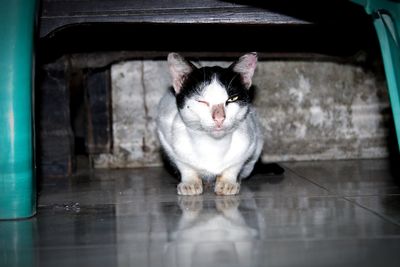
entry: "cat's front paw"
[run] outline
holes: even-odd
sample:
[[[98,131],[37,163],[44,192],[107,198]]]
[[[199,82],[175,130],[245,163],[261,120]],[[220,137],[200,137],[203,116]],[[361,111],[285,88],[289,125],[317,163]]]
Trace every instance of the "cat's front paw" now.
[[[220,180],[216,182],[215,188],[214,190],[217,195],[235,195],[239,193],[240,189],[240,184],[236,182],[232,183],[233,182],[223,181]]]
[[[194,182],[190,183],[186,182],[181,182],[177,187],[177,191],[178,195],[198,195],[202,194],[203,190],[203,186],[201,182]]]

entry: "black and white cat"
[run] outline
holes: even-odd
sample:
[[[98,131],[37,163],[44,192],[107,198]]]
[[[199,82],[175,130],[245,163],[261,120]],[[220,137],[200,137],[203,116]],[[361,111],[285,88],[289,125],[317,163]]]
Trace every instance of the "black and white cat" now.
[[[233,195],[239,193],[241,179],[250,175],[255,163],[259,157],[263,146],[263,138],[261,128],[254,108],[250,102],[249,90],[252,84],[252,79],[257,63],[257,53],[251,53],[245,54],[227,68],[215,66],[198,68],[177,53],[169,53],[168,58],[169,68],[173,83],[173,90],[168,90],[161,100],[159,106],[157,122],[157,131],[162,147],[168,158],[180,172],[181,182],[177,188],[178,195],[197,195],[203,192],[202,178],[216,177],[215,193],[219,195]]]

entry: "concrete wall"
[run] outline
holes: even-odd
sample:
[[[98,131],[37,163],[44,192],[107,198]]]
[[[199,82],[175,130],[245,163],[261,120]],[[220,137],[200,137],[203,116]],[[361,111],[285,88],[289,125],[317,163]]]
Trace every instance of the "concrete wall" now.
[[[322,61],[266,61],[259,62],[254,78],[254,84],[258,86],[254,103],[258,110],[265,130],[265,144],[262,159],[267,162],[276,161],[327,159],[370,158],[386,157],[388,153],[388,125],[391,119],[389,105],[384,76],[380,68],[375,71],[369,71],[359,65]],[[171,83],[165,61],[138,61],[116,63],[112,68],[113,130],[113,153],[93,157],[94,167],[134,167],[160,164],[159,146],[155,131],[156,106],[160,98]],[[226,65],[230,62],[201,62],[202,65]]]

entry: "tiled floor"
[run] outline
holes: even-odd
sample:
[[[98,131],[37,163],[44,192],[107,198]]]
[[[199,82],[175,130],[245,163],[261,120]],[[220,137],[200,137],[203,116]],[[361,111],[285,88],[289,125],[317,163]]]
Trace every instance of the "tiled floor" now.
[[[388,160],[353,160],[348,161],[300,162],[282,164],[286,171],[283,176],[269,176],[258,174],[242,183],[242,190],[239,196],[221,197],[215,196],[208,187],[204,195],[193,197],[178,197],[175,188],[177,181],[161,168],[153,168],[129,170],[101,170],[91,173],[83,173],[70,179],[59,179],[45,180],[40,189],[38,216],[29,220],[0,222],[0,266],[138,266],[188,267],[193,266],[351,266],[400,266],[400,174]]]

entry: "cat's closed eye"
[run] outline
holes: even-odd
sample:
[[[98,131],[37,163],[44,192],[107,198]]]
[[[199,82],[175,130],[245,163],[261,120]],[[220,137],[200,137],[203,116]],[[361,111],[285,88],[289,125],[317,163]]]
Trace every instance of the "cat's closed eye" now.
[[[239,100],[239,96],[238,95],[234,95],[236,96],[233,96],[227,99],[229,100],[226,101],[227,105],[228,103],[232,103],[238,100]]]
[[[197,99],[199,100],[195,100],[198,102],[203,104],[207,106],[209,106],[209,103],[207,101],[201,100]]]

